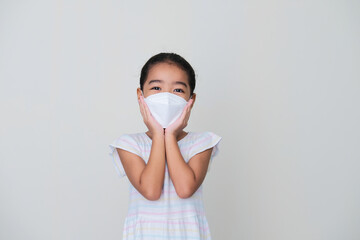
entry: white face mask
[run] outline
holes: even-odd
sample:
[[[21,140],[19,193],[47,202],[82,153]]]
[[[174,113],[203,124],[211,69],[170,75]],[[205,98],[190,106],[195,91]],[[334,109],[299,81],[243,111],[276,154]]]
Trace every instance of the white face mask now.
[[[171,93],[167,92],[160,92],[162,93],[153,94],[145,98],[144,99],[149,108],[152,115],[159,123],[163,128],[167,127],[177,120],[180,116],[187,103],[187,101],[181,97]]]

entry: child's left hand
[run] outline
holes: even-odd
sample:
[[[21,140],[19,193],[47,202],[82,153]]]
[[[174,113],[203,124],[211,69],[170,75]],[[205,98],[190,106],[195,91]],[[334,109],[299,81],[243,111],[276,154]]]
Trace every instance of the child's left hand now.
[[[187,125],[190,114],[193,104],[194,99],[190,99],[188,102],[179,118],[165,129],[165,135],[173,135],[176,137],[178,136]]]

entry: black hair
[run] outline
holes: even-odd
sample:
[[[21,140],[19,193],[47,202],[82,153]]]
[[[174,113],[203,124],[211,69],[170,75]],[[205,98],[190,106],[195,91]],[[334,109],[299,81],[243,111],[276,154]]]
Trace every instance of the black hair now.
[[[195,73],[192,67],[184,58],[179,55],[175,53],[160,53],[151,57],[145,64],[142,68],[140,78],[140,89],[143,90],[143,87],[148,75],[149,69],[150,71],[151,67],[158,63],[167,63],[174,64],[180,68],[185,71],[188,77],[188,81],[190,88],[190,95],[191,97],[193,93],[196,85]]]

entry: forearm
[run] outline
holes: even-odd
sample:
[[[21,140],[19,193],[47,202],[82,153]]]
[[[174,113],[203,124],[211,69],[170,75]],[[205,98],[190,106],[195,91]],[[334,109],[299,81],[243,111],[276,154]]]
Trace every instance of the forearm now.
[[[153,136],[151,150],[150,154],[149,159],[141,175],[140,180],[140,184],[143,189],[150,195],[154,196],[160,196],[162,188],[164,182],[165,170],[165,144],[164,135],[159,135],[157,136]]]
[[[169,173],[170,176],[174,185],[175,189],[179,196],[183,195],[183,196],[192,194],[196,188],[196,177],[193,170],[191,168],[185,161],[183,158],[178,145],[176,137],[173,135],[165,135],[165,147],[166,157]]]

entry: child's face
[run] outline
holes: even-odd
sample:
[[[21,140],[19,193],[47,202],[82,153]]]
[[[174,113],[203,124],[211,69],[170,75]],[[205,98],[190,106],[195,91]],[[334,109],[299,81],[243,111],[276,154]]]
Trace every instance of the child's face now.
[[[153,94],[164,92],[167,92],[175,94],[183,98],[187,101],[190,99],[190,87],[188,81],[188,77],[185,71],[178,67],[174,64],[164,63],[158,63],[150,68],[148,75],[143,87],[143,93],[145,98]]]

